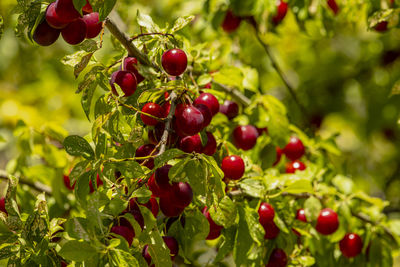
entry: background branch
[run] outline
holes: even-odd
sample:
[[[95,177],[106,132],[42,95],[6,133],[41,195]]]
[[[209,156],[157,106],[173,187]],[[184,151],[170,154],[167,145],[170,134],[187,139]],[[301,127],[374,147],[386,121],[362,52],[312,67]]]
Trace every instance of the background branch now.
[[[19,183],[22,184],[26,185],[34,189],[39,192],[44,192],[48,195],[52,195],[52,191],[51,187],[48,186],[39,182],[33,182],[26,179],[22,177],[19,177]],[[9,174],[4,170],[0,170],[0,179],[4,180],[8,180]]]

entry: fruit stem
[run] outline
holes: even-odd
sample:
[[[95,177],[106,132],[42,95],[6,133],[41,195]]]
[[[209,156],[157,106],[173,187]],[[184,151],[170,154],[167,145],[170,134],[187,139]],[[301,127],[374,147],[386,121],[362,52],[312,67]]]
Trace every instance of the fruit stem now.
[[[33,182],[26,179],[22,177],[19,177],[19,183],[22,184],[26,185],[34,189],[39,192],[44,192],[48,195],[52,195],[52,189],[48,186],[39,182]],[[0,179],[7,180],[9,179],[9,174],[4,170],[0,170]]]

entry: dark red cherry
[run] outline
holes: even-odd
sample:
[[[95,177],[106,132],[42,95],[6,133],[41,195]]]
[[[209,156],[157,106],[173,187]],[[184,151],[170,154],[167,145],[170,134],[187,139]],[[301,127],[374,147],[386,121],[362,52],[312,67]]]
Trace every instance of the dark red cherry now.
[[[261,225],[266,225],[271,222],[273,222],[274,217],[275,215],[274,208],[269,203],[263,202],[260,206],[258,210],[259,217],[259,221]]]
[[[245,170],[245,166],[244,162],[242,158],[236,155],[229,155],[231,156],[226,156],[222,161],[221,168],[224,173],[225,177],[225,178],[229,179],[236,180],[240,179],[243,175]]]
[[[71,22],[79,18],[80,16],[79,12],[76,10],[73,4],[73,0],[57,0],[56,3],[55,7],[55,11],[60,19],[62,20],[60,21]]]
[[[124,93],[124,96],[128,96],[132,95],[135,91],[137,86],[137,82],[134,74],[131,73],[126,71],[115,71],[111,76],[110,83],[112,90],[113,94],[118,96],[118,94],[114,84],[115,83],[119,86]]]
[[[292,161],[294,161],[301,158],[304,154],[305,152],[305,148],[303,144],[300,139],[294,136],[292,136],[289,141],[289,142],[285,147],[283,150],[283,152],[287,158],[291,160]]]
[[[200,111],[203,116],[204,120],[202,127],[203,128],[207,127],[210,123],[212,119],[212,115],[210,109],[206,106],[202,104],[195,104],[194,106]]]
[[[76,182],[72,185],[70,183],[70,179],[68,175],[63,175],[63,178],[64,184],[69,190],[73,190],[75,186]]]
[[[50,26],[53,28],[57,29],[61,29],[65,28],[68,24],[68,22],[62,21],[57,14],[55,10],[55,8],[56,2],[54,2],[49,4],[46,10],[45,17],[48,24]]]
[[[135,234],[129,227],[123,226],[114,226],[111,228],[111,232],[119,235],[125,238],[129,245],[131,245]]]
[[[276,166],[279,162],[282,156],[283,152],[281,148],[277,146],[276,149],[276,159],[274,163],[273,162],[273,166]]]
[[[166,236],[164,236],[162,237],[164,242],[169,249],[170,251],[170,255],[172,260],[174,259],[177,254],[178,256],[179,249],[179,245],[177,241],[174,237]]]
[[[195,134],[197,135],[183,137],[180,141],[179,144],[179,148],[183,151],[187,153],[193,153],[191,152],[201,153],[203,147],[202,146],[201,139],[199,134]]]
[[[1,198],[0,199],[0,211],[5,213],[8,214],[5,208],[5,198],[3,197]]]
[[[328,6],[332,11],[335,15],[337,15],[339,11],[339,8],[336,2],[336,0],[327,0],[327,4]]]
[[[374,28],[376,31],[380,32],[384,32],[388,30],[388,22],[386,21],[382,21],[378,23]]]
[[[177,182],[179,183],[174,183],[173,182],[171,195],[174,200],[175,204],[175,206],[182,208],[184,208],[188,206],[192,202],[193,196],[193,192],[191,187],[188,183],[184,182]]]
[[[86,38],[91,39],[89,38],[94,38],[98,36],[102,29],[102,22],[99,21],[99,14],[96,12],[92,12],[94,13],[87,14],[83,16],[83,20],[86,24]]]
[[[176,125],[179,131],[185,135],[189,136],[194,135],[198,133],[202,130],[204,122],[204,118],[202,114],[196,107],[192,106],[185,106],[176,112]]]
[[[296,219],[307,223],[306,215],[305,214],[305,210],[303,209],[299,209],[298,211],[297,209],[296,218]]]
[[[235,146],[244,150],[248,150],[252,148],[253,148],[256,143],[258,137],[258,133],[256,128],[254,126],[250,125],[245,125],[247,126],[238,126],[234,129],[232,139]]]
[[[164,196],[160,197],[159,202],[161,212],[167,217],[175,217],[181,215],[184,210],[184,208],[178,207],[174,201],[174,200],[168,193],[167,196]]]
[[[137,148],[137,149],[135,153],[135,157],[146,157],[151,155],[155,155],[157,154],[157,150],[155,150],[155,145],[151,144],[146,144]],[[145,166],[150,169],[153,169],[154,167],[154,158],[150,158],[146,160],[145,159],[136,161],[140,164],[145,161],[146,161]]]
[[[280,231],[280,230],[276,225],[274,221],[272,221],[267,223],[263,225],[262,225],[265,231],[265,235],[264,238],[267,239],[274,239],[279,235]]]
[[[172,188],[172,184],[171,186],[168,174],[172,166],[168,164],[165,165],[159,168],[155,171],[155,180],[160,189],[164,191],[170,191]]]
[[[229,10],[227,11],[221,26],[225,32],[230,33],[234,32],[240,25],[241,21],[241,18],[237,16],[234,15],[231,10]]]
[[[228,117],[229,120],[231,120],[237,116],[239,111],[239,107],[237,103],[226,99],[222,105],[220,105],[219,113],[220,112]]]
[[[306,169],[306,165],[302,162],[297,160],[290,162],[286,164],[286,173],[295,173],[297,170],[302,171]]]
[[[207,142],[205,146],[203,147],[201,152],[206,155],[211,156],[216,152],[217,145],[216,140],[212,133],[208,132],[206,132],[207,136]]]
[[[86,35],[87,27],[86,29],[86,24],[83,19],[79,18],[69,23],[66,27],[61,30],[61,33],[63,38],[67,43],[72,45],[76,45],[80,43],[85,39]]]
[[[283,267],[287,266],[287,263],[288,261],[286,253],[281,249],[277,248],[275,248],[272,252],[270,256],[269,260],[266,266],[267,267]]]
[[[93,8],[92,7],[88,1],[89,0],[86,0],[86,4],[85,5],[82,9],[83,14],[88,14],[93,12]]]
[[[164,116],[164,112],[163,108],[159,105],[155,103],[149,102],[151,103],[146,103],[143,107],[141,111],[145,113],[147,113],[155,117],[159,118],[163,118]],[[146,114],[142,114],[140,115],[143,122],[145,124],[149,126],[155,126],[158,122],[158,120],[149,116],[145,115]]]
[[[341,251],[344,256],[348,258],[352,258],[355,257],[361,253],[363,245],[362,238],[361,240],[360,236],[354,233],[347,233],[339,243],[339,246]]]
[[[333,233],[338,229],[339,225],[338,214],[337,216],[336,212],[329,208],[326,208],[321,210],[319,215],[317,219],[316,229],[320,234],[325,235],[329,235]]]
[[[60,30],[52,28],[46,21],[47,20],[43,20],[37,27],[34,32],[33,36],[33,40],[38,44],[42,46],[48,46],[54,43],[58,38],[60,34]]]
[[[157,185],[155,181],[155,177],[154,172],[150,177],[147,183],[148,186],[150,191],[151,191],[153,196],[158,197],[160,197],[166,193],[160,189],[158,185]]]
[[[139,73],[137,69],[138,67],[138,62],[136,58],[132,57],[126,57],[123,62],[123,70],[131,72],[135,75],[138,84],[144,80],[144,77]]]
[[[280,23],[285,17],[287,13],[288,9],[288,4],[285,2],[281,0],[277,1],[277,10],[276,15],[272,18],[272,22],[276,25]]]
[[[213,116],[218,113],[219,109],[219,103],[216,97],[210,93],[202,93],[194,100],[193,104],[202,104],[208,107],[212,114],[212,116]]]
[[[142,252],[142,255],[146,261],[149,266],[150,266],[152,259],[150,254],[148,250],[149,249],[148,245],[145,245]]]
[[[186,69],[187,65],[187,57],[184,51],[180,49],[171,49],[163,53],[161,62],[164,69],[169,75],[174,76],[178,76],[182,74]]]
[[[207,208],[208,207],[204,207],[202,211],[203,214],[207,219],[209,223],[209,233],[207,237],[206,236],[206,240],[212,240],[216,238],[220,235],[221,231],[223,228],[224,227],[217,224],[213,221]]]

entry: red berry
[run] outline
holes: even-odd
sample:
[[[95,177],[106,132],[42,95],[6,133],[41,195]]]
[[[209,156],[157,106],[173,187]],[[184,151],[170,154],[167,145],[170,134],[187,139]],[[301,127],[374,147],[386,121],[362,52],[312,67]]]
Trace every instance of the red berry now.
[[[162,191],[166,192],[170,192],[171,188],[172,190],[172,186],[170,183],[169,177],[168,175],[169,171],[172,166],[168,164],[165,165],[159,168],[155,171],[155,181],[156,183]]]
[[[267,239],[274,239],[279,235],[280,231],[280,230],[273,221],[267,223],[263,225],[262,225],[265,231],[265,235],[264,238]]]
[[[179,249],[179,245],[177,241],[174,237],[166,236],[164,236],[162,237],[164,242],[169,249],[170,251],[170,255],[172,260],[174,259],[177,254],[178,256]]]
[[[208,107],[212,114],[212,116],[213,116],[218,113],[219,109],[219,103],[216,97],[210,93],[202,93],[194,100],[193,104],[202,104]]]
[[[276,15],[272,18],[272,22],[276,25],[280,23],[285,17],[287,13],[288,9],[288,4],[285,2],[281,0],[279,0],[277,3],[277,11]]]
[[[149,266],[150,266],[152,259],[150,254],[148,250],[148,245],[145,245],[142,252],[142,255],[146,261]]]
[[[138,84],[144,80],[144,77],[139,73],[137,69],[138,63],[137,59],[133,57],[126,57],[123,62],[123,70],[130,72],[132,72],[135,76]]]
[[[79,12],[76,10],[73,4],[73,0],[57,0],[56,3],[55,10],[58,16],[61,20],[61,21],[70,22],[71,22],[79,18],[80,16]]]
[[[142,229],[144,228],[144,219],[139,207],[138,206],[135,198],[133,198],[129,200],[129,203],[127,209],[121,214],[129,213],[132,215]],[[123,217],[122,216],[119,220],[119,222],[121,226],[125,226],[133,230],[133,228],[129,221]]]
[[[268,203],[262,202],[258,210],[259,217],[259,221],[261,225],[266,225],[271,222],[273,222],[273,219],[275,215],[274,208]]]
[[[0,211],[5,213],[8,214],[5,208],[5,198],[3,197],[1,198],[0,199]]]
[[[307,223],[306,215],[305,214],[305,210],[303,209],[299,209],[298,211],[297,209],[296,218],[296,219]]]
[[[74,182],[74,183],[71,187],[70,180],[69,176],[65,175],[63,177],[64,184],[69,190],[73,190],[75,186],[76,182]]]
[[[114,84],[115,83],[119,86],[124,93],[124,96],[128,96],[132,95],[135,91],[137,86],[137,82],[135,77],[136,76],[131,73],[126,71],[115,71],[111,76],[110,83],[112,90],[113,93],[118,96],[118,94]]]
[[[83,16],[83,20],[86,24],[86,38],[91,39],[89,38],[94,38],[98,36],[102,29],[102,22],[99,21],[99,14],[96,12],[92,12],[94,13],[87,14]]]
[[[160,197],[164,193],[159,187],[156,183],[155,181],[155,177],[154,172],[149,179],[147,183],[148,186],[150,191],[151,191],[153,196],[158,197]]]
[[[306,165],[303,162],[296,160],[295,161],[287,163],[286,166],[286,173],[294,173],[298,170],[302,171],[306,169]]]
[[[216,238],[220,235],[221,231],[223,228],[223,226],[217,225],[212,219],[210,215],[210,213],[207,209],[207,207],[204,207],[202,211],[203,214],[207,219],[209,223],[209,233],[207,237],[206,236],[206,240],[212,240]]]
[[[125,226],[114,226],[111,228],[111,232],[119,235],[125,238],[129,245],[131,245],[135,234],[131,229]]]
[[[159,105],[155,103],[150,102],[145,104],[142,109],[142,112],[147,113],[155,117],[159,118],[163,118],[164,116],[164,112],[163,108]],[[155,126],[158,122],[158,120],[149,116],[145,115],[146,114],[142,114],[140,115],[143,122],[145,124],[149,126]]]
[[[234,31],[239,27],[241,22],[241,18],[237,16],[234,15],[231,10],[227,10],[226,14],[221,26],[225,32],[230,33]]]
[[[285,252],[281,249],[277,248],[275,248],[272,252],[270,256],[269,260],[266,266],[267,267],[285,267],[287,264],[287,256]]]
[[[333,210],[329,208],[324,208],[326,209],[321,210],[319,215],[317,219],[316,229],[320,234],[325,235],[329,235],[333,233],[338,229],[339,225],[338,215]]]
[[[221,168],[224,173],[225,177],[229,179],[236,180],[240,179],[243,175],[245,170],[245,165],[243,160],[241,157],[234,155],[230,155],[232,156],[226,156],[222,161]]]
[[[289,142],[285,147],[283,150],[283,152],[286,156],[286,157],[292,161],[294,161],[302,157],[303,156],[305,152],[305,148],[303,144],[300,139],[294,136],[290,138]]]
[[[178,131],[187,136],[189,136],[194,135],[198,133],[202,130],[204,121],[204,118],[202,114],[196,107],[192,106],[186,106],[177,110],[176,115],[176,124]]]
[[[234,129],[232,138],[235,146],[244,150],[248,150],[252,148],[253,148],[256,143],[258,137],[258,133],[256,128],[255,127],[251,125],[246,125],[248,126],[238,126]]]
[[[152,144],[146,144],[137,148],[135,153],[135,157],[146,157],[152,155],[156,155],[157,153],[157,149],[155,152],[155,146]],[[145,161],[146,161],[145,166],[150,169],[153,169],[154,167],[154,158],[150,158],[146,160],[138,160],[136,161],[140,164]]]
[[[177,183],[173,183],[172,188],[171,197],[175,200],[175,204],[177,207],[184,208],[188,206],[192,202],[193,196],[193,192],[191,187],[188,183],[184,182],[179,182]]]
[[[178,76],[182,74],[186,69],[187,65],[187,57],[184,51],[180,49],[171,49],[163,53],[161,62],[164,69],[169,75],[174,76]]]
[[[215,138],[212,133],[208,132],[206,132],[207,136],[207,142],[205,146],[203,147],[202,152],[204,154],[211,156],[216,152],[217,144]]]
[[[231,120],[237,116],[239,111],[239,107],[237,103],[229,100],[225,100],[223,104],[221,105],[220,106],[219,112],[227,116],[229,120]]]
[[[194,106],[200,111],[203,116],[204,120],[202,127],[203,128],[207,127],[210,123],[212,119],[212,114],[209,108],[203,104],[195,104]]]
[[[276,159],[274,163],[273,162],[273,166],[276,166],[279,162],[282,156],[283,151],[280,149],[281,148],[277,146],[276,149]]]
[[[339,11],[339,8],[336,2],[336,0],[327,0],[328,7],[332,10],[335,15],[337,15]]]
[[[65,28],[68,24],[68,22],[62,21],[57,14],[55,10],[55,8],[56,2],[54,2],[49,4],[46,10],[45,17],[48,24],[50,26],[53,28],[57,29],[61,29]]]
[[[84,15],[85,14],[92,13],[93,12],[93,8],[92,7],[88,1],[89,0],[86,0],[86,4],[85,5],[82,9]]]
[[[75,45],[80,43],[85,39],[87,30],[86,24],[83,19],[79,18],[71,22],[64,28],[61,31],[62,36],[64,40],[68,43],[72,45]]]
[[[48,46],[54,43],[58,38],[60,34],[60,30],[55,29],[50,26],[46,21],[47,20],[43,20],[37,27],[33,35],[33,40],[38,44],[42,46]]]
[[[178,207],[174,201],[168,193],[166,196],[161,196],[159,202],[160,208],[163,214],[167,217],[175,217],[181,215],[184,210],[184,208]]]
[[[345,257],[350,258],[355,257],[361,253],[363,245],[362,238],[361,240],[360,236],[354,233],[347,233],[344,237],[339,243],[340,249],[342,253]]]
[[[386,26],[388,26],[388,22],[386,21],[382,21],[378,23],[374,28],[375,30],[379,32],[383,32],[387,31],[388,27]]]
[[[197,135],[183,137],[180,141],[179,144],[179,148],[183,151],[187,153],[193,153],[191,152],[201,153],[203,147],[202,146],[201,139],[199,134],[195,134]]]

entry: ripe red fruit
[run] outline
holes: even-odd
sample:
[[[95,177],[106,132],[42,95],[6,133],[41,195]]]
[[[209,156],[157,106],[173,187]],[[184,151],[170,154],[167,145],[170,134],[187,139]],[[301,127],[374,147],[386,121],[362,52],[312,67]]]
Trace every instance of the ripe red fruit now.
[[[276,25],[278,25],[285,17],[287,13],[288,9],[288,4],[285,2],[281,0],[279,0],[277,3],[277,10],[276,15],[272,18],[272,22]]]
[[[248,150],[252,148],[253,148],[256,143],[258,137],[258,133],[256,128],[254,126],[250,125],[245,125],[247,126],[238,126],[234,129],[232,138],[235,146],[244,150]]]
[[[48,46],[54,43],[58,38],[61,32],[57,29],[52,28],[46,21],[47,20],[43,20],[37,27],[33,35],[33,40],[38,44],[42,46]]]
[[[221,26],[225,32],[230,33],[234,31],[239,27],[241,22],[241,18],[237,16],[234,15],[231,10],[227,10],[226,14]]]
[[[226,156],[222,161],[221,168],[224,173],[225,177],[229,179],[236,180],[240,179],[243,175],[245,170],[245,166],[244,162],[242,158],[236,155],[229,155],[231,156]]]
[[[336,0],[327,0],[327,4],[330,9],[332,10],[335,15],[337,15],[339,11],[339,8],[336,2]]]
[[[271,222],[273,222],[273,219],[275,215],[274,208],[268,203],[262,202],[258,210],[259,217],[259,221],[261,225],[266,225]]]
[[[211,156],[216,152],[217,145],[216,140],[212,133],[208,132],[206,132],[207,136],[207,142],[205,146],[203,147],[202,152],[204,154]]]
[[[70,180],[69,176],[65,175],[63,175],[63,178],[64,184],[69,190],[73,190],[75,186],[76,182],[71,186],[70,181]]]
[[[305,214],[305,210],[303,209],[298,209],[296,215],[296,219],[307,223],[306,215]]]
[[[210,93],[202,93],[194,100],[193,104],[202,104],[208,107],[212,114],[212,116],[213,116],[218,113],[219,109],[219,103],[216,97]]]
[[[220,235],[221,231],[223,228],[223,226],[217,225],[212,219],[210,215],[210,213],[207,209],[207,207],[204,207],[202,211],[203,214],[207,219],[209,223],[209,233],[207,237],[206,236],[206,240],[212,240],[216,238]]]
[[[184,210],[184,208],[178,207],[174,201],[170,196],[168,193],[167,196],[161,196],[159,200],[159,202],[160,208],[163,214],[167,217],[175,217],[180,215]]]
[[[203,104],[195,104],[194,106],[200,111],[203,116],[204,120],[202,127],[203,128],[207,127],[210,123],[212,119],[212,114],[209,108]]]
[[[276,159],[274,163],[273,162],[273,166],[276,166],[279,162],[282,156],[283,152],[281,148],[277,146],[276,149]]]
[[[185,107],[178,109],[176,113],[176,124],[178,131],[187,136],[191,136],[196,134],[200,132],[203,128],[204,118],[202,114],[196,107],[192,106],[185,106]]]
[[[275,248],[272,252],[270,256],[269,260],[266,266],[267,267],[285,267],[287,264],[287,256],[285,252],[281,249],[277,248]]]
[[[118,84],[121,89],[124,93],[124,96],[128,96],[132,95],[135,91],[137,86],[137,82],[135,77],[136,76],[131,73],[126,71],[115,71],[111,76],[110,83],[112,90],[113,93],[118,96],[117,90],[116,89],[114,85],[114,83]]]
[[[56,2],[54,2],[49,4],[46,10],[45,17],[48,24],[50,26],[53,28],[58,29],[62,29],[68,25],[68,22],[62,21],[57,14],[55,10],[55,8]]]
[[[150,266],[152,259],[150,254],[148,250],[148,245],[145,245],[142,252],[142,255],[146,261],[149,266]]]
[[[5,213],[8,214],[5,208],[5,198],[3,197],[1,198],[0,199],[0,211]]]
[[[152,144],[146,144],[137,148],[135,153],[135,157],[145,157],[151,155],[151,154],[154,155],[158,152],[153,150],[155,150],[155,146]],[[154,159],[152,158],[150,158],[146,160],[138,160],[136,161],[140,164],[145,161],[147,162],[143,165],[150,169],[153,169],[154,167]],[[153,151],[153,154],[152,153]]]
[[[193,192],[191,187],[188,183],[184,182],[180,182],[176,183],[173,183],[172,188],[171,195],[172,199],[174,199],[175,204],[177,207],[184,208],[188,206],[192,202],[193,196]]]
[[[159,168],[155,171],[155,180],[157,185],[163,190],[170,190],[172,187],[170,183],[169,177],[168,175],[169,171],[172,166],[168,164],[165,165]]]
[[[164,242],[169,249],[170,251],[170,255],[172,260],[174,259],[177,254],[178,256],[179,249],[179,245],[177,241],[174,237],[166,236],[164,236],[162,237]]]
[[[170,49],[163,53],[161,62],[164,69],[169,75],[174,76],[178,76],[182,74],[186,69],[187,65],[187,57],[184,51],[180,49]]]
[[[80,16],[79,12],[76,10],[73,4],[73,0],[57,0],[56,3],[55,7],[55,11],[60,19],[62,20],[60,21],[71,22],[79,18]]]
[[[350,258],[355,257],[361,253],[363,245],[362,238],[361,240],[360,236],[354,233],[347,233],[339,243],[339,246],[342,253],[345,257]]]
[[[331,209],[330,208],[326,208],[321,210],[319,215],[317,219],[316,229],[320,234],[325,235],[329,235],[333,233],[337,230],[339,226],[339,222],[337,213]]]
[[[159,105],[155,103],[149,102],[151,103],[147,103],[143,106],[142,111],[151,115],[158,118],[163,118],[164,116],[164,112],[163,108]],[[158,122],[158,120],[149,116],[145,115],[146,114],[141,114],[140,116],[144,124],[148,125],[149,126],[155,126]]]
[[[130,72],[132,72],[135,76],[138,84],[144,80],[144,77],[140,74],[139,73],[137,69],[138,63],[137,59],[133,57],[126,57],[123,62],[123,70]]]
[[[220,105],[219,112],[220,112],[228,117],[229,120],[231,120],[237,116],[239,111],[239,107],[237,103],[226,99],[222,105]]]
[[[153,196],[157,197],[161,197],[161,196],[166,193],[162,191],[156,183],[155,181],[155,177],[154,172],[150,177],[147,183],[148,186],[150,191],[151,191]]]
[[[99,14],[96,12],[95,12],[88,14],[84,15],[82,19],[86,24],[86,38],[91,39],[89,38],[94,38],[98,36],[102,29],[102,22],[99,21]]]
[[[75,45],[81,43],[85,38],[87,29],[86,24],[83,19],[79,18],[71,22],[64,28],[61,31],[62,36],[64,40],[68,43],[72,45]]]
[[[179,148],[183,151],[187,153],[193,153],[191,152],[201,153],[203,147],[202,146],[201,139],[199,134],[195,134],[197,135],[183,137],[180,141],[179,144]]]
[[[303,144],[300,139],[294,136],[290,138],[289,142],[285,147],[283,150],[283,152],[286,156],[286,157],[292,161],[294,161],[302,157],[303,156],[305,152],[305,148]]]
[[[93,8],[92,7],[88,1],[89,0],[86,0],[86,4],[85,5],[82,9],[83,14],[93,13],[91,12],[93,12]]]
[[[133,239],[135,235],[135,234],[129,227],[123,226],[114,226],[111,228],[111,232],[119,235],[125,238],[129,245],[129,247],[132,243]]]
[[[280,231],[280,230],[273,221],[267,223],[263,225],[262,225],[265,231],[264,239],[274,239],[279,235]]]
[[[378,23],[374,28],[375,30],[379,32],[383,32],[387,31],[388,27],[386,26],[388,26],[388,22],[386,21],[382,21]]]
[[[294,173],[298,170],[302,171],[306,169],[306,165],[303,162],[296,160],[295,161],[287,163],[286,166],[286,173]]]

